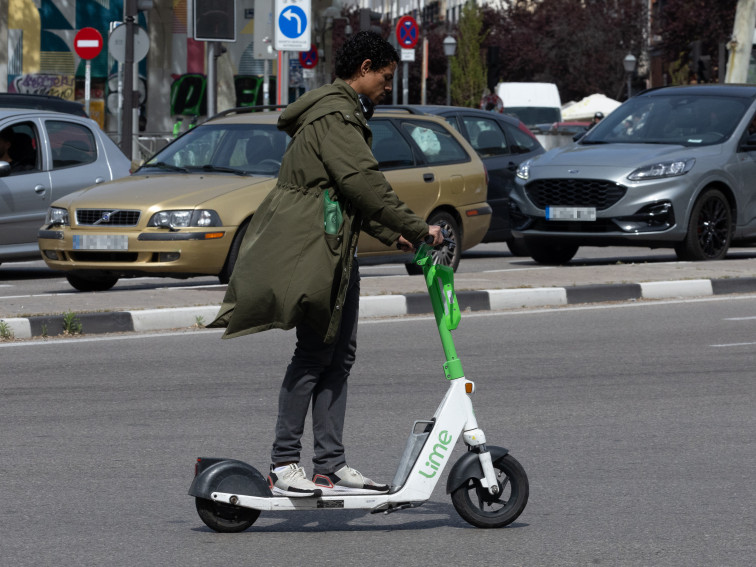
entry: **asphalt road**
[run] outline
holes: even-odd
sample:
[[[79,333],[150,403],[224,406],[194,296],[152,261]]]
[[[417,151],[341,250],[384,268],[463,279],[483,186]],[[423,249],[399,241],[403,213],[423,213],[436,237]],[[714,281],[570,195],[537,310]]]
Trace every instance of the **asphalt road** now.
[[[0,343],[3,376],[0,382],[0,485],[4,499],[0,525],[0,556],[4,565],[182,566],[191,565],[350,565],[705,566],[751,566],[756,555],[755,522],[754,380],[756,309],[753,295],[704,299],[465,315],[454,338],[468,377],[476,381],[475,410],[491,444],[507,446],[528,472],[532,496],[521,518],[509,528],[493,531],[474,529],[459,518],[440,485],[426,506],[385,516],[352,512],[264,513],[249,532],[219,535],[203,527],[187,494],[196,455],[238,457],[263,469],[267,466],[277,389],[292,349],[293,333],[271,332],[224,342],[212,331]],[[391,479],[412,421],[431,416],[446,389],[434,323],[430,317],[369,321],[361,324],[358,363],[352,376],[346,442],[351,465],[378,479]],[[304,465],[311,459],[309,432],[304,439]]]

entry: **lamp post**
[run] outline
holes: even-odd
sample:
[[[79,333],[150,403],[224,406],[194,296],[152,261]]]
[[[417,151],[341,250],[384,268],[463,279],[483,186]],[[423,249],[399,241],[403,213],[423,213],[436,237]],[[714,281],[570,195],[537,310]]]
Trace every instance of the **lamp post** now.
[[[623,60],[624,69],[626,73],[627,77],[627,99],[631,98],[631,83],[632,75],[635,69],[636,65],[636,57],[630,53],[625,56]]]
[[[443,41],[443,49],[448,61],[447,68],[447,91],[446,102],[447,106],[451,105],[451,57],[455,56],[456,48],[456,40],[451,36],[447,36]]]

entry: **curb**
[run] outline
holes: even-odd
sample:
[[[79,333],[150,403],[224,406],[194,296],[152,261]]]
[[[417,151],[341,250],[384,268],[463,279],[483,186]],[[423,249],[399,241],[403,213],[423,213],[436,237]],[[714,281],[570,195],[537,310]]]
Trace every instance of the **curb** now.
[[[733,278],[651,282],[635,284],[599,284],[568,287],[559,287],[460,291],[456,293],[460,311],[493,311],[532,307],[541,307],[648,299],[666,299],[756,292],[756,278]],[[86,334],[125,332],[141,332],[194,327],[201,321],[209,322],[215,318],[220,306],[206,306],[111,312],[81,313],[76,316]],[[431,314],[432,310],[428,294],[415,293],[404,295],[373,295],[360,297],[360,318],[369,318]],[[64,335],[63,315],[0,319],[18,339],[37,337]]]

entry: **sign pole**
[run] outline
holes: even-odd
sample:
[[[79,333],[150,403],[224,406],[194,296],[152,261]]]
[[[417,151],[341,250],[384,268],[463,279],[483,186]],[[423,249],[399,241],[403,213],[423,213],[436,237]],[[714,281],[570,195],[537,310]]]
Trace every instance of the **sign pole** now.
[[[409,86],[408,88],[409,78],[409,64],[406,60],[404,63],[403,61],[402,84],[402,104],[409,104],[408,94]]]
[[[90,113],[91,87],[91,60],[87,59],[85,65],[85,109],[88,116]]]

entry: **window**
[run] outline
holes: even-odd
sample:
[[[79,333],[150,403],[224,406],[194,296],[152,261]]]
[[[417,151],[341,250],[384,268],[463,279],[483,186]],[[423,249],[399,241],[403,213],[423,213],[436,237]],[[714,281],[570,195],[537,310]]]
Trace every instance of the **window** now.
[[[95,162],[97,158],[97,150],[96,141],[91,131],[85,126],[72,122],[49,120],[45,124],[49,139],[53,158],[53,170]]]
[[[375,157],[379,164],[379,169],[387,169],[413,166],[415,162],[412,149],[408,143],[390,121],[374,119],[371,123],[371,129],[373,134],[372,143],[372,150]]]
[[[504,123],[504,129],[510,142],[510,147],[511,153],[528,153],[537,150],[540,145],[536,138],[532,134],[521,129]]]
[[[484,157],[507,154],[510,153],[505,135],[497,121],[485,118],[469,116],[464,116],[463,121],[470,137],[470,142],[473,147],[480,155]]]
[[[411,137],[429,164],[436,164],[457,163],[466,161],[470,158],[464,149],[448,130],[441,125],[428,121],[408,121],[403,122],[402,127]]]
[[[12,125],[3,129],[1,135],[3,148],[0,154],[1,158],[3,152],[7,152],[8,157],[11,164],[11,175],[15,175],[33,171],[39,171],[38,146],[38,137],[34,125],[30,122],[20,122]]]

